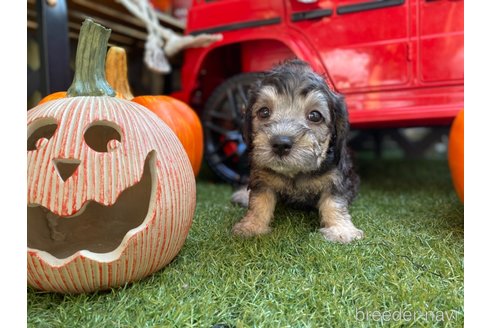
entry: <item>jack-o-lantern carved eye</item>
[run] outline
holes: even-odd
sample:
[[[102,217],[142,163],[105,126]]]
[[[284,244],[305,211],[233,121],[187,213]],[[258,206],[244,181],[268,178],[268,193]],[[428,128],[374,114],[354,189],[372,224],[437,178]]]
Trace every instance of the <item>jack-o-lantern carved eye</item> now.
[[[40,149],[46,145],[51,137],[54,135],[58,126],[56,119],[52,118],[41,118],[34,121],[28,126],[27,133],[28,133],[27,140],[27,150],[31,151]]]
[[[112,151],[119,147],[121,140],[121,128],[114,123],[107,121],[97,121],[89,126],[85,132],[84,137],[85,141],[90,148],[97,152],[107,152]]]

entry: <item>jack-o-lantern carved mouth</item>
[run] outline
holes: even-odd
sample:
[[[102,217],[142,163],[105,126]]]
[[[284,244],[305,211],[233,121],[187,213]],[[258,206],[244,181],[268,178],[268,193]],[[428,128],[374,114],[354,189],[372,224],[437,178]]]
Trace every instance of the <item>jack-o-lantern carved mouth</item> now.
[[[70,256],[81,250],[86,250],[97,253],[107,253],[115,250],[121,243],[126,234],[131,230],[140,226],[145,220],[148,214],[153,210],[157,187],[155,167],[156,152],[151,150],[146,159],[141,180],[121,193],[114,205],[106,206],[94,201],[89,201],[75,214],[68,217],[61,217],[52,213],[49,209],[39,205],[31,204],[27,207],[27,214],[28,247],[34,249],[45,251],[57,258],[62,259]]]

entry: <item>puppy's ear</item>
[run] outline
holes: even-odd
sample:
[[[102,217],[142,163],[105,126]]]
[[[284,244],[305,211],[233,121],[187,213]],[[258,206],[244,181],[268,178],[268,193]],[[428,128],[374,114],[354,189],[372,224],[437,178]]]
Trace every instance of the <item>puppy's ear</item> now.
[[[243,121],[242,130],[243,140],[246,145],[248,150],[251,150],[252,144],[251,145],[252,139],[252,131],[253,111],[253,107],[256,102],[258,94],[260,87],[260,82],[258,81],[252,85],[248,92],[248,100],[243,110]]]
[[[348,115],[345,101],[343,96],[335,93],[328,89],[328,101],[330,109],[332,130],[331,133],[331,139],[329,149],[330,154],[333,158],[334,164],[338,164],[340,160],[342,151],[345,146],[349,131],[349,126]]]
[[[251,144],[252,124],[252,106],[249,105],[249,102],[246,107],[244,112],[243,119],[242,132],[243,140],[249,151],[251,148]]]

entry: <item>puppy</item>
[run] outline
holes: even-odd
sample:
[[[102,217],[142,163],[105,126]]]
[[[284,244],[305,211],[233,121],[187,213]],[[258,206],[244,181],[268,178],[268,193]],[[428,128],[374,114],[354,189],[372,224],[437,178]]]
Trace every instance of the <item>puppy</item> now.
[[[342,97],[330,90],[324,79],[313,71],[307,63],[297,59],[285,62],[275,67],[252,86],[244,115],[243,136],[249,152],[250,168],[249,193],[246,189],[237,191],[232,197],[232,201],[248,208],[246,214],[232,229],[233,234],[247,237],[264,234],[271,231],[270,225],[277,202],[283,202],[304,207],[318,209],[321,223],[320,231],[324,238],[333,242],[348,243],[363,237],[363,231],[356,228],[352,222],[348,207],[356,195],[360,181],[354,170],[346,143],[349,127],[345,103]]]

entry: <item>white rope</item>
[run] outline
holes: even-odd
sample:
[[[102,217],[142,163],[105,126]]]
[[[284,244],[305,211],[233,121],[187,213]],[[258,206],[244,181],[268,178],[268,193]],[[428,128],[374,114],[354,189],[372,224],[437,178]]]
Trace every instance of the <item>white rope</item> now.
[[[167,58],[173,56],[184,49],[192,47],[202,47],[207,46],[214,42],[222,40],[222,34],[201,34],[194,36],[189,35],[185,36],[179,34],[170,29],[162,27],[159,23],[157,16],[154,10],[147,0],[115,0],[126,7],[128,11],[145,23],[148,33],[147,40],[145,46],[144,61],[149,68],[160,73],[167,73],[171,71],[171,67]]]

